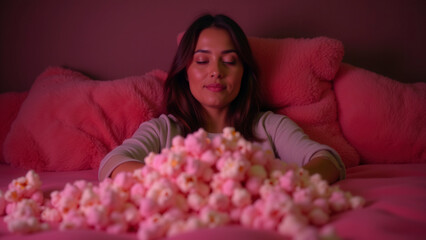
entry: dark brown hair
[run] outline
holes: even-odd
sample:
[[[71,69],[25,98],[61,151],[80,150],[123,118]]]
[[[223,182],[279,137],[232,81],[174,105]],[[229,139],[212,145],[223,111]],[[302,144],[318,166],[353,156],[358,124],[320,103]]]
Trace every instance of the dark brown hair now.
[[[258,119],[261,103],[261,98],[257,75],[257,68],[246,36],[238,24],[230,18],[224,15],[204,15],[195,20],[189,27],[183,36],[181,40],[169,71],[165,86],[164,93],[167,112],[176,117],[181,128],[184,136],[201,128],[204,127],[203,110],[202,106],[191,94],[187,77],[186,70],[192,60],[195,49],[200,33],[205,29],[211,27],[216,27],[226,30],[230,35],[238,55],[242,62],[244,70],[240,90],[236,98],[230,104],[227,119],[228,126],[232,126],[244,136],[247,140],[258,140],[254,132],[254,125]]]

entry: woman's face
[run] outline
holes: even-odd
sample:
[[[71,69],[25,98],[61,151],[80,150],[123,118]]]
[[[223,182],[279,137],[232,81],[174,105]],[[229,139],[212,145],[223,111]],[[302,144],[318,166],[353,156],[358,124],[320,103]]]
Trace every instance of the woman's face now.
[[[241,84],[244,69],[241,61],[236,52],[235,47],[228,32],[223,29],[211,27],[203,30],[199,36],[195,49],[192,61],[187,68],[187,75],[191,93],[207,111],[214,109],[227,109],[230,103],[235,99],[239,92]]]

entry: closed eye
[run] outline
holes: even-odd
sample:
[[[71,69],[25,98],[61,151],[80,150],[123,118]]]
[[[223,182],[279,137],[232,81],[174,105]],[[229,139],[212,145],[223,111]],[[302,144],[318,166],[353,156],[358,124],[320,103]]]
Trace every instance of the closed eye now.
[[[236,63],[236,61],[224,61],[222,62],[228,65],[235,65]]]
[[[195,62],[198,64],[206,64],[209,62],[207,61],[203,61],[199,60]]]

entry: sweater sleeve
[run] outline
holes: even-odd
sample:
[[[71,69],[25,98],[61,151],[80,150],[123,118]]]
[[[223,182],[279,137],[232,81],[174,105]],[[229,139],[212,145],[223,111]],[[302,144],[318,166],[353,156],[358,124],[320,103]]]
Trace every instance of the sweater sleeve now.
[[[179,128],[175,122],[174,117],[172,116],[161,115],[160,117],[142,123],[131,138],[127,139],[119,146],[115,148],[104,157],[100,164],[98,172],[98,179],[101,181],[107,177],[109,177],[114,169],[120,164],[133,161],[144,162],[144,158],[151,152],[159,153],[163,148],[170,147],[172,142],[173,137],[180,134]],[[114,156],[120,156],[119,160]]]
[[[322,150],[326,150],[337,160],[332,162],[336,166],[340,173],[340,179],[345,178],[345,167],[338,153],[332,148],[326,145],[317,142],[310,139],[297,124],[287,117],[283,115],[275,114],[271,112],[265,112],[260,118],[257,128],[257,132],[261,138],[263,138],[267,144],[275,154],[276,157],[288,163],[292,163],[299,166],[303,166],[308,163],[313,156],[318,152]]]

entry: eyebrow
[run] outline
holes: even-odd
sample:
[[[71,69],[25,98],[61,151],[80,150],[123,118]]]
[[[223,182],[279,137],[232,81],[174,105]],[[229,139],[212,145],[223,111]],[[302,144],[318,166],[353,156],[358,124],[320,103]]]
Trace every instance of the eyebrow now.
[[[236,53],[238,52],[234,49],[228,49],[230,50],[225,50],[220,53],[224,54],[232,53]],[[211,53],[211,51],[210,50],[198,49],[200,50],[196,50],[194,53],[194,54],[197,53]]]

